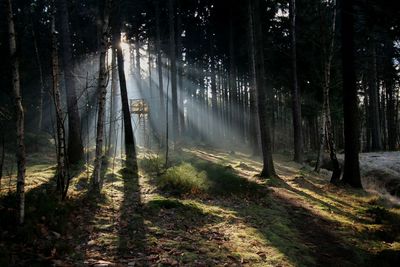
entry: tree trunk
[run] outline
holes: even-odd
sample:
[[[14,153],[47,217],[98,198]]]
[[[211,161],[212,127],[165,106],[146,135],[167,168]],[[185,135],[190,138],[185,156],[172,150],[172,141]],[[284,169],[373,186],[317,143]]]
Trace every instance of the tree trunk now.
[[[178,138],[179,134],[179,117],[177,89],[177,73],[176,54],[175,31],[175,0],[169,0],[169,39],[170,56],[171,70],[171,83],[172,105],[172,124],[173,132],[172,132],[174,144],[175,144]]]
[[[106,65],[106,58],[108,47],[109,19],[109,15],[111,7],[111,0],[105,0],[103,12],[102,10],[101,29],[101,38],[99,50],[100,50],[99,67],[99,73],[97,93],[98,95],[98,110],[96,136],[96,144],[95,159],[93,175],[93,189],[99,192],[102,187],[101,169],[102,165],[103,153],[104,129],[105,111],[106,96],[107,92],[108,77],[108,73]]]
[[[323,53],[324,64],[323,87],[323,108],[322,117],[320,146],[317,163],[315,170],[319,171],[322,160],[323,153],[324,149],[325,139],[328,145],[330,158],[333,167],[333,171],[331,179],[331,183],[337,184],[340,181],[341,171],[340,165],[337,158],[336,153],[336,148],[333,129],[332,125],[330,103],[331,70],[334,53],[336,25],[336,1],[334,0],[333,3],[333,16],[329,38],[330,38],[329,42],[325,42],[325,33],[321,30],[321,35],[323,39],[323,46],[324,44]],[[321,22],[322,24],[322,17]]]
[[[16,34],[14,26],[14,21],[11,0],[6,0],[6,10],[9,38],[9,47],[11,63],[12,85],[12,90],[15,103],[16,121],[16,139],[17,146],[16,150],[17,168],[17,194],[19,202],[19,223],[23,225],[25,214],[25,165],[26,163],[24,137],[24,111],[22,103],[22,98],[20,84],[19,63],[17,53],[16,38]]]
[[[158,76],[159,90],[160,106],[159,111],[160,109],[161,113],[165,110],[164,99],[163,75],[162,66],[161,42],[160,20],[160,11],[159,0],[155,1],[156,24],[156,42],[157,64]],[[158,120],[161,129],[160,133],[163,133],[164,125],[164,119],[159,113]],[[164,136],[160,136],[160,145],[163,146],[164,138]]]
[[[74,78],[73,67],[73,60],[71,39],[69,27],[69,14],[66,0],[60,0],[58,9],[59,13],[60,23],[62,51],[62,62],[64,74],[67,100],[68,120],[68,156],[70,164],[75,164],[83,159],[83,149],[80,126],[80,118]]]
[[[252,9],[252,0],[248,0],[248,8],[249,16],[248,14],[249,48],[250,74],[251,75],[250,86],[250,130],[249,135],[250,143],[252,150],[252,156],[260,156],[260,132],[259,125],[257,121],[258,116],[257,105],[257,94],[256,90],[257,86],[256,73],[256,69],[255,46],[253,22]]]
[[[297,65],[297,60],[296,37],[296,0],[290,0],[289,4],[290,14],[290,31],[291,37],[292,69],[292,110],[293,118],[294,140],[294,159],[296,162],[303,163],[303,136],[302,131],[301,110],[300,95],[298,86]]]
[[[370,48],[371,54],[371,59],[369,69],[370,69],[369,80],[369,94],[370,106],[369,113],[371,117],[371,126],[370,124],[372,142],[371,145],[371,151],[378,151],[382,150],[382,141],[380,120],[379,111],[379,95],[377,75],[377,58],[376,51],[375,42],[373,40]]]
[[[343,182],[357,188],[362,188],[360,173],[359,162],[359,117],[358,102],[355,67],[355,55],[354,32],[354,0],[341,0],[341,14],[342,18],[341,29],[342,54],[343,90],[344,127],[345,147],[345,157],[343,178]]]
[[[67,174],[67,170],[66,145],[65,136],[64,117],[62,109],[60,88],[59,87],[59,70],[58,47],[58,38],[56,29],[55,24],[55,12],[53,12],[52,19],[52,96],[55,109],[56,117],[56,131],[57,139],[56,137],[57,153],[57,187],[61,194],[61,198],[64,199],[67,193],[69,181],[69,178]]]
[[[124,61],[122,49],[119,44],[121,41],[121,30],[120,32],[121,24],[118,15],[114,19],[116,20],[114,28],[113,38],[114,46],[117,50],[117,60],[119,79],[120,85],[120,89],[124,127],[125,140],[126,160],[129,167],[136,173],[138,169],[136,151],[135,140],[132,125],[129,103],[124,66]]]
[[[257,92],[259,121],[260,125],[261,145],[263,156],[263,168],[261,173],[261,177],[269,177],[276,176],[275,170],[274,168],[271,150],[270,121],[271,112],[267,110],[268,106],[270,109],[270,99],[267,100],[268,93],[266,83],[265,74],[264,57],[263,46],[262,29],[260,17],[260,7],[259,0],[254,0],[253,11],[253,18],[255,33],[255,49],[254,47],[256,62]]]
[[[110,155],[112,151],[114,151],[113,146],[115,145],[116,133],[116,113],[118,102],[117,104],[118,76],[117,62],[116,53],[116,49],[113,45],[111,55],[112,58],[111,63],[111,92],[110,103],[110,113],[109,118],[110,116],[109,135],[109,141],[107,150],[107,154]]]
[[[385,76],[386,98],[386,108],[387,106],[386,113],[387,122],[388,144],[388,149],[391,151],[395,151],[397,148],[397,132],[396,99],[394,85],[395,73],[395,69],[393,65],[394,50],[393,43],[388,40],[385,42],[386,50],[385,48],[386,53],[385,58]]]
[[[37,130],[39,133],[42,129],[43,119],[43,103],[45,87],[44,83],[43,70],[40,57],[37,41],[36,35],[34,27],[33,21],[31,21],[33,42],[35,53],[38,70],[40,83],[40,94],[39,101],[37,109],[38,113],[38,119]]]

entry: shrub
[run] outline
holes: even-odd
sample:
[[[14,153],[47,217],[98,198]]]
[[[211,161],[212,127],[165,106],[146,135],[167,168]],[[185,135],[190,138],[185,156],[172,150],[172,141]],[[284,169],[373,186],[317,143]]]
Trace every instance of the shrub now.
[[[140,168],[144,171],[148,173],[160,173],[163,167],[163,163],[161,158],[160,157],[156,157],[152,156],[154,157],[146,157],[140,160],[139,163]]]
[[[174,194],[195,194],[207,191],[209,187],[209,183],[205,172],[198,172],[191,164],[187,163],[181,163],[183,164],[169,168],[164,174],[160,176],[157,182],[159,187],[163,190],[167,190]]]

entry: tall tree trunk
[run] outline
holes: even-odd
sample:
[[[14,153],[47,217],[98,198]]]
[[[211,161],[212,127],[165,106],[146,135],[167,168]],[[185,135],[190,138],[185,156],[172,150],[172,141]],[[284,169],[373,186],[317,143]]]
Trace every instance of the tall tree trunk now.
[[[250,140],[250,144],[252,148],[252,152],[253,156],[260,156],[260,132],[259,125],[257,121],[258,116],[257,105],[257,94],[256,90],[257,86],[256,73],[256,61],[254,48],[255,48],[253,21],[252,10],[252,0],[248,0],[248,19],[249,49],[250,73],[251,78],[250,83],[250,131],[249,136]]]
[[[266,100],[268,95],[265,76],[264,55],[263,48],[263,44],[262,29],[260,17],[260,0],[254,0],[253,11],[253,19],[255,31],[255,49],[254,49],[256,56],[256,68],[258,103],[258,109],[260,128],[261,141],[261,145],[263,156],[263,168],[261,173],[261,177],[270,177],[276,175],[273,163],[271,148],[270,121],[271,111],[267,110],[270,105],[270,99]]]
[[[157,59],[158,81],[159,87],[160,111],[164,111],[165,110],[164,103],[164,94],[163,77],[162,64],[161,43],[160,19],[160,6],[159,0],[155,0],[156,25],[156,47]],[[160,124],[161,129],[162,129],[166,128],[163,126],[164,119],[161,115],[157,117]],[[162,136],[159,138],[161,139],[160,144],[162,146],[164,141],[164,137]],[[162,133],[163,131],[164,130],[159,131]]]
[[[178,108],[177,83],[177,74],[176,53],[175,30],[175,0],[169,0],[169,39],[170,56],[171,70],[171,83],[172,105],[172,118],[173,140],[175,144],[177,140],[179,135],[179,116],[178,112],[179,112]]]
[[[96,144],[95,159],[93,175],[93,186],[94,190],[100,191],[102,187],[101,171],[103,155],[104,129],[105,113],[105,106],[107,90],[108,78],[108,73],[106,65],[106,59],[108,47],[109,23],[109,15],[111,7],[111,0],[104,0],[104,10],[101,11],[102,16],[101,21],[101,37],[99,51],[100,49],[99,66],[99,73],[97,93],[98,95],[98,114],[97,119],[96,140]]]
[[[58,1],[59,6],[58,10],[59,12],[61,36],[62,52],[62,62],[64,74],[67,100],[68,120],[68,156],[70,164],[75,164],[83,159],[83,149],[80,126],[80,118],[74,78],[73,67],[73,60],[71,39],[69,25],[69,14],[66,0]]]
[[[296,37],[296,0],[290,0],[289,4],[290,14],[290,29],[291,37],[292,69],[292,108],[293,118],[294,140],[294,160],[299,163],[303,162],[303,137],[302,130],[301,111],[300,94],[298,86],[297,65],[297,60]]]
[[[130,168],[135,172],[138,170],[137,161],[135,141],[132,125],[129,103],[124,66],[124,61],[122,49],[120,45],[118,45],[121,41],[121,21],[119,21],[119,14],[114,17],[115,21],[113,36],[113,44],[117,51],[117,61],[119,78],[122,109],[124,129],[125,139],[125,150],[127,163]],[[119,5],[119,0],[116,4]]]
[[[237,110],[237,90],[236,77],[237,79],[236,70],[235,48],[234,39],[234,21],[233,6],[230,6],[229,25],[229,97],[230,125],[231,129],[236,129],[237,126],[236,123],[238,111]],[[231,136],[230,138],[235,138],[235,136]]]
[[[110,116],[109,133],[109,141],[107,150],[107,154],[110,155],[112,151],[114,151],[113,147],[115,143],[116,133],[115,126],[116,128],[116,113],[118,102],[117,104],[118,76],[117,61],[116,54],[116,50],[113,45],[111,55],[112,58],[111,63],[111,82],[110,111],[109,118]]]
[[[178,75],[179,101],[178,105],[179,113],[179,122],[180,136],[182,136],[185,131],[184,103],[185,93],[183,81],[184,75],[183,49],[182,38],[182,12],[183,14],[182,5],[182,1],[184,0],[178,0],[179,7],[177,15],[177,43],[178,59],[177,57],[178,63]]]
[[[395,151],[397,148],[397,131],[396,100],[395,91],[394,87],[395,71],[393,64],[394,51],[393,42],[389,40],[385,41],[386,50],[385,48],[386,53],[385,58],[385,76],[386,98],[386,107],[387,105],[386,114],[387,122],[388,144],[388,149],[391,151]]]
[[[25,165],[26,163],[24,137],[24,112],[20,84],[19,64],[17,52],[16,40],[16,36],[11,0],[6,0],[6,13],[8,26],[9,42],[9,47],[11,63],[12,85],[12,90],[15,102],[16,122],[16,140],[17,146],[16,150],[17,168],[17,194],[19,201],[19,223],[23,225],[25,214]]]
[[[340,2],[342,19],[341,28],[342,55],[343,89],[344,128],[345,146],[345,157],[343,178],[343,182],[357,188],[362,188],[360,173],[359,162],[359,117],[358,102],[355,67],[355,54],[354,31],[354,0],[341,0]]]
[[[371,40],[372,43],[370,48],[371,56],[371,60],[369,66],[370,71],[369,78],[369,94],[370,106],[369,113],[371,117],[371,126],[370,124],[372,142],[371,147],[371,151],[378,151],[382,150],[382,141],[380,120],[379,111],[379,95],[377,73],[377,60],[375,40]]]
[[[340,165],[337,158],[336,153],[336,148],[333,128],[332,125],[330,103],[331,70],[333,57],[334,53],[335,39],[336,27],[336,0],[333,0],[333,14],[331,28],[329,36],[330,40],[326,42],[324,30],[320,32],[323,39],[323,57],[324,61],[323,63],[324,67],[323,84],[323,110],[322,114],[321,135],[319,154],[315,170],[319,171],[322,160],[323,153],[324,149],[325,139],[328,145],[330,158],[333,167],[333,171],[331,179],[331,183],[337,183],[340,181],[341,171]],[[322,24],[322,17],[321,22]]]
[[[55,9],[52,15],[52,84],[52,95],[56,116],[56,131],[57,139],[56,137],[57,151],[57,187],[61,193],[61,198],[64,199],[67,193],[69,181],[67,170],[68,166],[67,165],[65,133],[64,121],[64,117],[62,109],[60,88],[59,83],[59,68],[57,32],[55,25]]]
[[[43,119],[43,103],[45,87],[44,83],[43,70],[40,57],[37,41],[34,25],[32,20],[31,19],[32,33],[33,42],[35,53],[38,70],[40,83],[40,94],[38,106],[37,108],[38,112],[38,120],[37,129],[39,133],[42,129]]]

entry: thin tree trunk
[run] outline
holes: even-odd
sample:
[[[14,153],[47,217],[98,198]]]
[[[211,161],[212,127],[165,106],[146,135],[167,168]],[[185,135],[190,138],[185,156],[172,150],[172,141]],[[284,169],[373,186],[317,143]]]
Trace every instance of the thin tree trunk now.
[[[83,149],[80,126],[80,118],[74,78],[73,67],[73,60],[71,39],[69,27],[69,15],[67,3],[67,0],[59,0],[59,11],[61,35],[62,42],[62,61],[65,80],[67,101],[68,119],[68,157],[71,164],[75,164],[83,159]]]
[[[57,139],[56,137],[57,149],[57,187],[61,194],[61,198],[64,199],[67,193],[67,184],[69,178],[67,174],[66,145],[65,138],[64,117],[62,109],[60,88],[59,85],[59,67],[57,33],[55,25],[55,10],[52,16],[52,95],[56,116],[56,131]]]
[[[107,154],[110,155],[112,151],[114,151],[113,147],[115,143],[116,135],[115,126],[116,128],[116,111],[118,103],[117,104],[118,76],[117,61],[116,54],[116,50],[114,46],[112,46],[112,50],[111,55],[112,58],[111,63],[111,89],[110,94],[111,92],[110,103],[110,111],[109,118],[110,116],[109,133],[109,141],[107,150]]]
[[[357,188],[362,188],[360,173],[359,162],[359,117],[358,102],[355,67],[355,54],[354,31],[354,0],[341,0],[341,13],[342,19],[341,28],[342,38],[341,36],[342,45],[343,97],[344,121],[345,153],[344,171],[342,181],[345,183]]]
[[[106,59],[108,47],[109,19],[109,15],[111,7],[111,0],[105,0],[103,12],[102,10],[101,29],[100,53],[99,64],[99,73],[97,93],[98,95],[98,108],[96,140],[96,147],[94,168],[93,175],[93,187],[95,191],[100,191],[102,187],[101,169],[102,165],[103,153],[104,129],[105,113],[105,107],[107,90],[108,78],[108,73],[106,63]]]
[[[370,106],[369,113],[371,117],[371,126],[370,124],[371,132],[371,136],[372,140],[371,149],[373,151],[378,151],[382,150],[382,141],[380,120],[379,111],[379,95],[377,73],[377,65],[375,41],[372,41],[371,48],[370,47],[371,55],[370,69],[369,82],[369,92]]]
[[[293,118],[294,140],[294,160],[299,163],[303,162],[303,136],[302,131],[301,110],[300,95],[298,86],[297,63],[296,35],[296,0],[290,0],[289,4],[290,14],[290,18],[291,42],[292,64],[292,108]]]
[[[173,137],[174,145],[179,137],[179,116],[178,112],[177,79],[177,75],[176,52],[175,29],[175,0],[169,0],[169,39],[170,56],[171,70],[171,84],[172,106],[172,119]]]
[[[37,108],[38,112],[38,122],[37,127],[38,132],[40,132],[42,128],[43,120],[43,103],[45,87],[44,83],[43,70],[40,57],[35,30],[34,27],[33,21],[31,21],[32,27],[32,35],[34,48],[35,52],[36,60],[38,68],[40,85],[40,94],[38,106]]]
[[[24,137],[24,110],[22,102],[22,98],[20,84],[19,62],[18,59],[16,41],[16,36],[11,0],[6,0],[6,10],[9,38],[9,47],[11,63],[12,85],[12,90],[15,102],[16,122],[16,130],[17,146],[16,150],[17,168],[17,194],[19,201],[19,223],[23,225],[25,214],[25,165],[26,163]]]
[[[161,42],[160,20],[160,11],[159,0],[155,0],[156,25],[156,44],[157,62],[158,78],[159,88],[160,110],[163,111],[165,110],[164,99],[163,75],[162,68]],[[163,129],[159,132],[162,133],[164,128],[163,125],[164,119],[160,114],[158,117],[158,121],[161,125],[160,126],[161,129]],[[163,146],[164,138],[164,136],[160,136],[160,145]]]

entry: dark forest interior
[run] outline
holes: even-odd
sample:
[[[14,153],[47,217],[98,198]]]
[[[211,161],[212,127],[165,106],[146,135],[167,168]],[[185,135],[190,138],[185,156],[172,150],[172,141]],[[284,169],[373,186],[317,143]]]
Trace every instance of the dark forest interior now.
[[[400,2],[395,0],[61,0],[0,0],[0,266],[368,266],[400,266]]]

